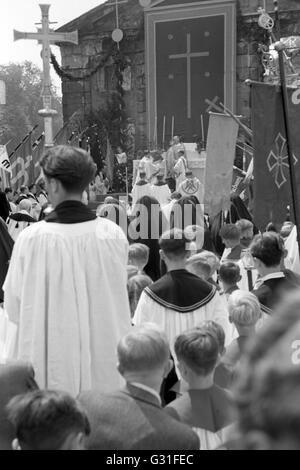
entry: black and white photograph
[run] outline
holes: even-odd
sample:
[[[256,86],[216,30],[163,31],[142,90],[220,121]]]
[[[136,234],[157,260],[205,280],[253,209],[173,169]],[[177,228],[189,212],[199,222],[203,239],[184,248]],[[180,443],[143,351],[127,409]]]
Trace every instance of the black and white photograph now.
[[[0,25],[0,450],[69,450],[101,451],[99,465],[138,468],[161,465],[200,465],[202,451],[300,450],[300,169],[300,0],[83,0],[2,0]]]

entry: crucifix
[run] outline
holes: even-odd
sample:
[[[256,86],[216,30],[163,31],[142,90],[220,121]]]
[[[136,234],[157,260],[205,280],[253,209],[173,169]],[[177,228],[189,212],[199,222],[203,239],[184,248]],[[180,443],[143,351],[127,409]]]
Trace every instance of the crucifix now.
[[[50,44],[54,44],[58,42],[67,42],[75,44],[78,44],[78,33],[77,31],[66,33],[61,33],[55,32],[48,26],[53,23],[49,23],[49,12],[50,4],[40,4],[42,15],[42,28],[38,28],[38,31],[34,33],[21,32],[14,30],[14,40],[25,39],[38,40],[39,44],[42,44],[42,50],[41,54],[43,61],[43,85],[42,96],[44,109],[40,110],[39,113],[44,119],[45,135],[45,146],[49,147],[53,146],[53,137],[52,120],[53,116],[57,114],[56,110],[51,109],[52,92],[51,91],[50,63],[51,55]]]
[[[199,52],[191,53],[191,34],[187,32],[187,49],[186,53],[180,54],[173,54],[168,57],[171,59],[187,59],[187,118],[191,120],[192,114],[192,98],[191,67],[191,62],[193,58],[206,57],[211,54],[208,52]]]

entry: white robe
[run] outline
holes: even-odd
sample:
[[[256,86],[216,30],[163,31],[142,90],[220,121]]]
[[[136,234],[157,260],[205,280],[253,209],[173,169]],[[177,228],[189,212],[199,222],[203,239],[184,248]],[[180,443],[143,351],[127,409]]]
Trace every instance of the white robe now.
[[[168,185],[167,184],[161,185],[159,186],[154,184],[153,186],[152,184],[152,196],[159,202],[161,207],[167,205],[170,200],[171,193]]]
[[[17,347],[14,358],[32,362],[34,367],[38,384],[42,388],[65,390],[75,396],[83,390],[100,389],[107,392],[120,386],[123,382],[116,369],[117,360],[116,349],[118,340],[131,329],[130,313],[126,287],[127,277],[126,269],[128,252],[128,243],[121,229],[109,220],[98,218],[85,223],[69,224],[48,223],[44,221],[36,223],[21,233],[15,245],[7,277],[4,286],[5,298],[4,307],[11,321],[18,325]]]
[[[170,349],[175,358],[174,345],[175,337],[187,330],[195,327],[204,321],[214,321],[223,327],[225,334],[225,345],[228,345],[238,335],[235,329],[229,321],[227,305],[225,299],[224,301],[217,291],[215,296],[204,306],[194,311],[187,313],[181,313],[164,307],[152,299],[144,292],[141,296],[134,315],[133,322],[136,325],[141,325],[148,322],[156,324],[161,329],[165,332],[170,343]]]
[[[294,226],[290,234],[285,241],[285,247],[288,252],[288,257],[290,261],[290,264],[287,263],[287,259],[285,259],[285,265],[288,269],[288,267],[293,271],[298,274],[300,274],[300,262],[298,245],[297,240],[297,230],[296,226]]]
[[[148,196],[152,197],[153,196],[152,191],[152,187],[149,182],[148,184],[142,185],[135,184],[133,188],[131,193],[132,199],[132,205],[134,206],[140,198],[145,197],[143,196]]]

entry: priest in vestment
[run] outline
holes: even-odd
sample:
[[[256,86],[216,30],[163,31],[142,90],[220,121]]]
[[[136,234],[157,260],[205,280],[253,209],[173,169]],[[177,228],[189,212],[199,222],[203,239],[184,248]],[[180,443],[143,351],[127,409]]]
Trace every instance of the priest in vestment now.
[[[152,186],[152,196],[159,202],[161,207],[162,207],[169,203],[170,201],[171,192],[168,185],[166,183],[164,179],[164,174],[160,173],[159,173],[156,178],[155,182]]]
[[[139,181],[135,183],[132,189],[131,195],[132,197],[132,206],[134,207],[138,200],[145,196],[149,196],[152,197],[152,187],[151,185],[146,178],[146,173],[144,172],[140,172],[140,177]]]
[[[25,229],[19,236],[14,248],[4,288],[4,305],[10,320],[18,326],[18,334],[15,358],[31,362],[34,366],[37,382],[40,388],[65,390],[75,396],[83,390],[98,389],[109,391],[120,386],[121,379],[115,367],[117,361],[116,350],[119,339],[131,328],[129,305],[126,286],[127,278],[126,270],[128,251],[128,242],[122,230],[109,220],[99,218],[86,206],[81,201],[83,191],[95,177],[96,167],[91,157],[84,150],[67,146],[59,146],[48,149],[40,161],[45,177],[49,199],[55,209],[43,220]]]

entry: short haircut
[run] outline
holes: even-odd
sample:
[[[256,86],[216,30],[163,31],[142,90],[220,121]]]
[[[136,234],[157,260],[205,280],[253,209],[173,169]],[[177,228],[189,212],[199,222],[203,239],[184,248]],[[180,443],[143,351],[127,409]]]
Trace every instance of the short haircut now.
[[[166,255],[167,257],[174,258],[184,257],[188,250],[188,245],[190,242],[186,237],[184,231],[177,228],[175,228],[168,231],[164,232],[159,241],[159,245],[161,249]]]
[[[206,321],[204,321],[199,325],[197,326],[206,328],[212,331],[216,336],[218,341],[220,354],[222,354],[224,350],[225,346],[225,332],[222,326],[218,323],[214,321],[210,320]]]
[[[258,259],[262,261],[266,267],[275,267],[280,265],[282,257],[284,256],[284,243],[282,239],[279,234],[272,232],[266,232],[261,235],[257,235],[254,239],[250,247],[250,250],[253,257]]]
[[[155,325],[149,324],[144,324],[143,327],[135,327],[125,336],[121,339],[118,345],[117,350],[120,370],[124,373],[129,372],[143,372],[152,371],[164,367],[170,355],[169,344],[167,338],[163,332],[159,331]]]
[[[192,371],[198,375],[205,376],[212,372],[216,366],[219,354],[219,343],[216,334],[210,329],[202,327],[198,327],[185,332],[181,334],[176,338],[175,345],[175,352],[178,359],[183,361]]]
[[[239,326],[254,326],[261,317],[261,310],[259,301],[255,295],[247,291],[237,290],[230,295],[228,300],[228,304],[229,316],[233,323]]]
[[[151,278],[149,276],[142,274],[135,274],[129,278],[127,283],[127,287],[131,314],[134,315],[134,313],[138,304],[140,297],[144,289],[148,286],[153,282]]]
[[[66,191],[82,192],[95,177],[97,167],[92,158],[87,152],[82,149],[64,145],[60,145],[47,149],[43,156],[41,157],[40,164],[46,177],[49,178],[55,178],[59,180]]]
[[[36,187],[36,184],[34,183],[30,185],[29,186],[29,190],[30,192],[35,185]]]
[[[202,277],[202,274],[206,279],[210,277],[211,270],[211,266],[210,265],[207,261],[200,258],[199,258],[198,254],[196,254],[188,258],[186,265],[188,269],[188,270],[192,270],[197,276]]]
[[[239,227],[236,226],[238,225],[232,224],[226,224],[221,228],[219,233],[221,238],[227,240],[239,240],[241,236],[241,231]]]
[[[219,279],[229,285],[233,285],[237,283],[240,279],[240,268],[238,264],[237,263],[229,262],[225,262],[221,264],[219,271]]]
[[[208,277],[211,277],[219,267],[220,263],[218,257],[212,252],[205,250],[202,251],[192,256],[187,260],[187,265],[191,266],[195,265],[195,266],[199,265],[199,267],[204,267],[202,268],[206,271],[208,266],[209,268],[209,272]]]
[[[145,177],[146,179],[146,173],[144,171],[140,171],[139,174],[140,178],[144,179]]]
[[[90,432],[90,427],[88,419],[82,407],[75,399],[65,392],[36,390],[36,391],[14,397],[7,405],[8,418],[15,427],[16,437],[18,438],[21,448],[25,450],[59,450],[63,445],[67,438],[72,434],[81,432],[87,436]]]
[[[13,192],[12,188],[8,187],[6,188],[5,189],[5,194],[12,193],[13,193]]]
[[[234,224],[240,229],[241,233],[246,230],[255,228],[254,227],[254,225],[250,220],[246,219],[240,219]]]
[[[149,258],[149,254],[150,250],[149,247],[144,244],[140,243],[134,243],[129,246],[128,260],[129,258],[129,264],[134,264],[132,265],[138,264],[143,266],[143,267],[147,265]]]
[[[32,202],[28,199],[26,198],[21,200],[18,206],[18,210],[22,210],[31,211],[32,206]]]
[[[181,197],[181,193],[174,191],[175,192],[171,193],[170,198],[171,200],[175,200],[173,199],[177,200],[181,199],[182,195]]]
[[[22,185],[20,188],[20,192],[22,193],[27,189],[29,188],[25,185]]]

